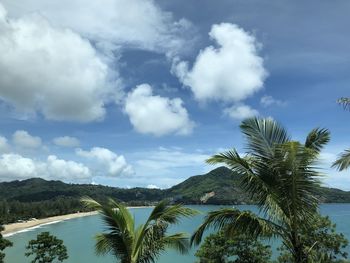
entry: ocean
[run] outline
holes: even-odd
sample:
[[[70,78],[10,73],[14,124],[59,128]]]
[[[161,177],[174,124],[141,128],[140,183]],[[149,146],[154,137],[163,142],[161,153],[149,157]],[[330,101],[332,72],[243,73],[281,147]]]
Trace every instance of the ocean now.
[[[68,250],[69,259],[63,262],[70,263],[109,263],[116,262],[115,258],[109,255],[103,256],[96,256],[94,252],[94,235],[103,231],[103,225],[99,215],[95,215],[78,218],[52,223],[21,232],[8,237],[14,244],[14,246],[5,250],[6,254],[5,263],[23,263],[31,261],[24,256],[25,251],[25,247],[29,240],[36,238],[37,234],[43,231],[48,231],[52,234],[63,240]],[[337,226],[337,232],[342,232],[350,241],[350,204],[325,204],[320,206],[322,215],[328,215]],[[206,213],[209,211],[218,209],[221,206],[189,206],[203,213],[193,218],[181,220],[181,224],[174,226],[169,230],[172,232],[186,232],[190,234],[200,225]],[[162,263],[192,263],[196,261],[195,252],[197,248],[193,248],[188,254],[182,255],[170,250],[163,253],[157,262]],[[135,217],[136,223],[144,222],[148,216],[152,208],[139,208],[135,209],[131,209],[132,213]],[[243,206],[236,206],[242,209],[248,209],[254,211],[258,209],[254,206]],[[277,247],[276,242],[272,242],[272,248]],[[350,255],[350,247],[347,247],[347,251]]]

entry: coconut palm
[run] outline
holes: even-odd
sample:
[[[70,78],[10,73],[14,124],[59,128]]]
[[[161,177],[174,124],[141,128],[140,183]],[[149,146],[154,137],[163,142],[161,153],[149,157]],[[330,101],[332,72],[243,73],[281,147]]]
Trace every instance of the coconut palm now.
[[[330,135],[327,129],[315,129],[310,132],[304,143],[291,140],[284,128],[275,121],[269,118],[265,119],[251,118],[243,121],[240,127],[247,141],[247,154],[243,156],[234,149],[230,151],[214,155],[206,161],[211,164],[224,164],[230,168],[236,176],[240,178],[241,186],[257,204],[260,210],[258,214],[233,208],[227,208],[215,211],[209,212],[201,226],[196,230],[191,239],[192,243],[199,244],[206,229],[213,228],[218,230],[225,228],[228,237],[236,234],[245,234],[254,237],[280,237],[293,256],[295,262],[307,262],[307,254],[300,238],[300,226],[310,224],[317,212],[319,201],[317,197],[320,193],[320,175],[315,166],[322,147],[329,141]]]
[[[134,218],[128,209],[123,205],[110,199],[108,203],[103,205],[90,198],[83,198],[83,203],[89,207],[98,211],[101,215],[106,227],[106,232],[96,235],[96,243],[95,247],[97,255],[103,255],[109,253],[113,254],[122,263],[145,263],[154,262],[163,251],[168,248],[172,248],[177,250],[181,253],[187,252],[189,245],[189,241],[185,233],[178,233],[167,235],[167,230],[170,225],[178,223],[181,217],[189,217],[194,215],[197,211],[178,205],[170,206],[168,201],[163,201],[157,204],[154,208],[146,222],[135,228],[135,222]]]
[[[350,149],[346,149],[343,153],[341,153],[339,158],[334,162],[332,166],[337,168],[337,169],[341,171],[346,169],[349,168],[350,164]],[[345,97],[338,99],[338,101],[337,102],[345,108],[343,109],[350,110],[350,98],[346,98]]]

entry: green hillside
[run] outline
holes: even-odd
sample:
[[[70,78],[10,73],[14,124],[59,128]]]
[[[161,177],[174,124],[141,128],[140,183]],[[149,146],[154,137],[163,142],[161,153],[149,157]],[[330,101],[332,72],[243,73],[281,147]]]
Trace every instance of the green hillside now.
[[[194,176],[175,186],[169,189],[165,190],[167,197],[171,197],[180,202],[195,204],[204,203],[199,199],[206,194],[213,192],[213,196],[204,202],[207,204],[242,204],[251,203],[251,202],[244,192],[238,187],[239,183],[239,177],[232,174],[231,170],[225,167],[219,167],[206,174]]]
[[[165,190],[140,188],[125,189],[98,185],[84,184],[67,184],[60,181],[48,181],[38,178],[27,179],[29,180],[6,182],[0,183],[0,224],[33,217],[38,218],[56,215],[71,213],[84,210],[79,200],[83,196],[89,196],[100,201],[102,201],[109,197],[122,201],[130,205],[148,205],[153,204],[161,199],[168,198],[174,201],[189,204],[249,204],[253,203],[239,187],[239,177],[233,175],[231,171],[225,167],[219,167],[206,174],[194,176],[177,185]],[[322,188],[322,201],[326,203],[350,203],[350,192],[329,188]]]

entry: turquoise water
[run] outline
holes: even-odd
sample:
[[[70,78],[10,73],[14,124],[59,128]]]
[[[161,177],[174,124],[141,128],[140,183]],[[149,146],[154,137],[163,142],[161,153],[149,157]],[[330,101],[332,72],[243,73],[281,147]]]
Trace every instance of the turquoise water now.
[[[69,253],[69,259],[64,262],[71,263],[94,263],[92,262],[106,263],[117,262],[112,256],[101,256],[97,257],[94,253],[94,235],[103,230],[103,225],[98,215],[77,218],[39,227],[26,232],[19,233],[12,236],[8,237],[14,244],[12,248],[7,249],[5,263],[16,263],[29,262],[29,259],[24,257],[25,247],[28,241],[35,238],[37,234],[43,231],[48,231],[64,241]],[[343,233],[350,241],[350,204],[328,204],[321,206],[321,213],[330,216],[333,222],[337,224],[337,231]],[[193,206],[192,208],[199,210],[202,214],[190,219],[185,219],[178,225],[171,228],[171,231],[183,231],[191,233],[200,225],[205,214],[209,211],[218,209],[220,206]],[[160,258],[158,262],[163,263],[186,263],[195,262],[195,258],[194,254],[196,250],[195,247],[188,255],[181,255],[172,251],[165,252]],[[144,222],[148,216],[151,210],[150,208],[131,209],[137,222]],[[252,206],[239,206],[239,208],[256,211],[256,207]],[[346,252],[350,253],[350,248],[348,247]]]

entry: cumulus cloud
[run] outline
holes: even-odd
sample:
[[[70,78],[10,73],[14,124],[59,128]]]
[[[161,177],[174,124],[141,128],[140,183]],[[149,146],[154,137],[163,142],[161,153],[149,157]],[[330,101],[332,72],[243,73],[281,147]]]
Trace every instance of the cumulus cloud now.
[[[14,145],[18,147],[25,148],[31,148],[33,149],[38,148],[42,146],[42,141],[40,137],[30,135],[27,131],[22,130],[18,130],[13,134],[12,138]]]
[[[271,96],[267,95],[263,96],[260,100],[261,105],[265,107],[268,107],[274,105],[280,106],[284,106],[286,103],[286,102],[276,99]]]
[[[108,84],[108,66],[103,62],[89,42],[71,30],[53,26],[43,17],[37,14],[31,14],[15,19],[8,17],[5,9],[0,3],[0,69],[1,73],[0,80],[0,99],[12,105],[17,109],[24,112],[38,112],[42,114],[48,119],[78,121],[84,122],[102,119],[105,113],[105,105],[108,95],[112,97],[112,91]]]
[[[46,161],[41,161],[25,157],[18,154],[11,153],[7,154],[2,154],[0,157],[0,180],[6,181],[7,180],[26,179],[34,177],[41,177],[45,179],[57,179],[70,182],[75,181],[88,182],[91,177],[91,174],[89,168],[80,163],[72,161],[68,161],[60,159],[57,156],[53,155],[48,156]]]
[[[210,46],[200,51],[191,69],[190,70],[188,62],[175,60],[173,65],[172,72],[179,77],[180,81],[186,86],[190,87],[195,97],[198,101],[207,101],[212,100],[234,102],[242,101],[262,88],[267,74],[263,64],[263,59],[258,55],[259,45],[254,36],[234,24],[226,23],[213,25],[209,34],[210,38],[217,43],[216,47]]]
[[[53,139],[54,144],[58,145],[56,146],[69,147],[77,147],[80,145],[80,141],[77,138],[68,136],[64,136],[60,137],[57,137]]]
[[[165,97],[158,96],[153,94],[151,85],[143,84],[138,86],[128,94],[125,103],[124,111],[129,117],[131,123],[138,132],[146,134],[152,134],[158,136],[173,133],[181,135],[185,135],[191,133],[194,127],[194,123],[190,119],[187,111],[183,106],[183,101],[179,98],[170,99]]]
[[[93,147],[89,151],[85,151],[81,149],[77,149],[76,152],[77,155],[91,160],[95,160],[99,166],[95,167],[97,168],[97,175],[104,176],[113,176],[113,177],[125,175],[132,175],[134,172],[132,166],[127,163],[123,155],[118,155],[108,149],[100,147]],[[106,171],[106,173],[103,172]]]
[[[160,9],[154,0],[101,0],[97,2],[93,1],[75,0],[64,0],[52,2],[48,5],[46,0],[27,0],[24,2],[20,0],[4,0],[5,5],[9,8],[11,14],[17,16],[26,13],[39,10],[42,14],[55,24],[70,28],[99,44],[104,48],[112,45],[114,47],[139,48],[159,52],[171,53],[176,52],[183,48],[184,41],[193,39],[192,28],[193,27],[189,21],[185,19],[175,20],[170,12],[166,12]]]
[[[252,117],[256,116],[260,113],[258,111],[254,109],[247,105],[243,105],[243,104],[241,105],[235,105],[224,110],[224,114],[225,114],[232,118],[232,119],[241,120]]]

